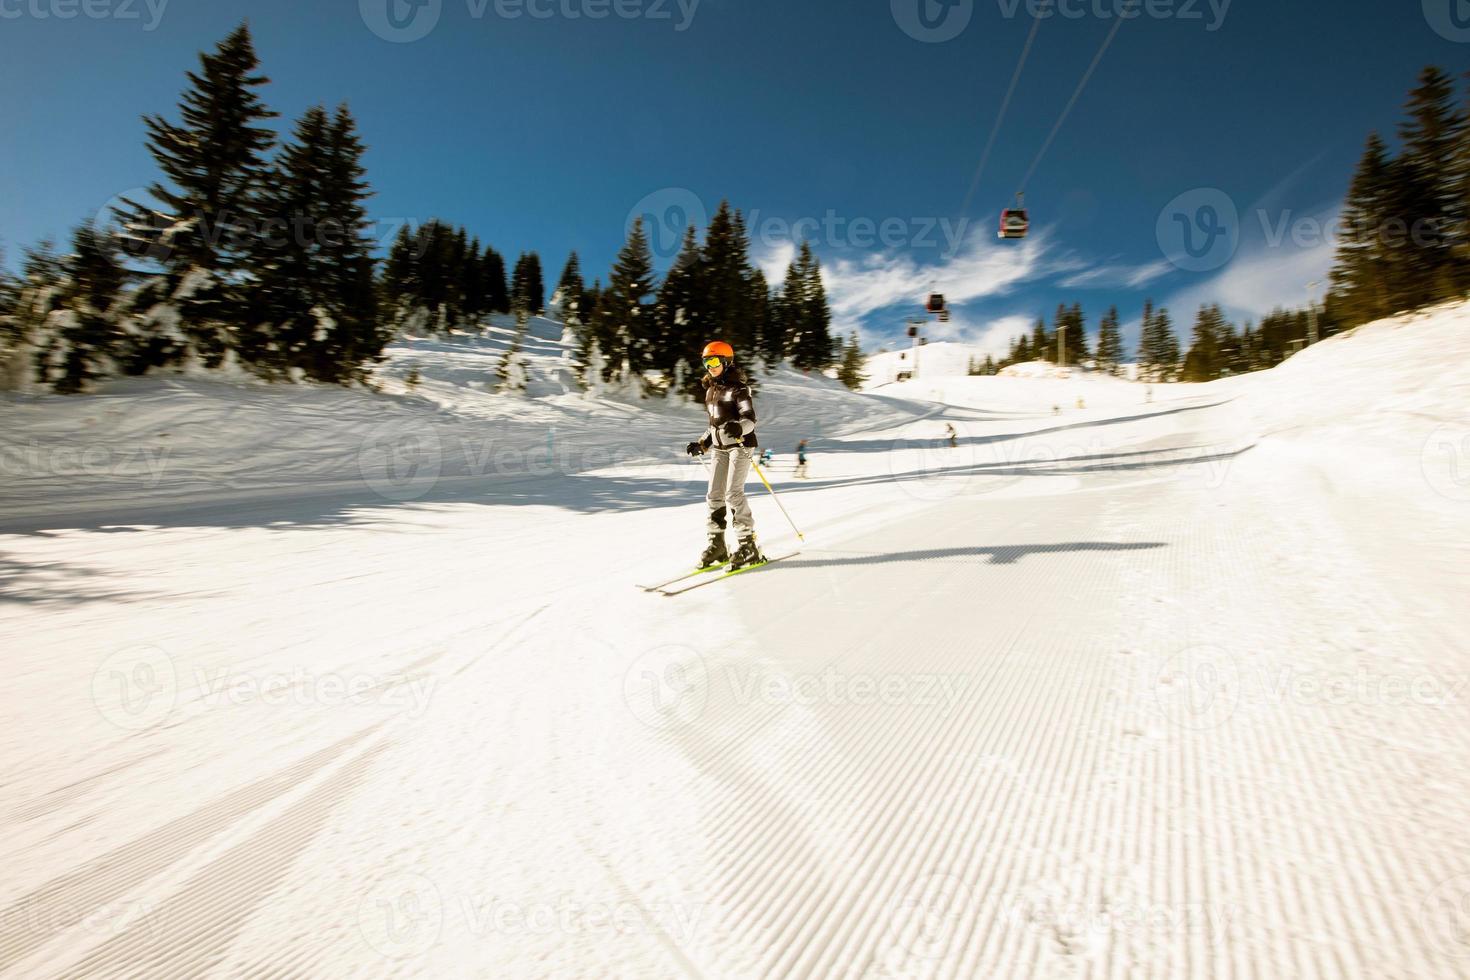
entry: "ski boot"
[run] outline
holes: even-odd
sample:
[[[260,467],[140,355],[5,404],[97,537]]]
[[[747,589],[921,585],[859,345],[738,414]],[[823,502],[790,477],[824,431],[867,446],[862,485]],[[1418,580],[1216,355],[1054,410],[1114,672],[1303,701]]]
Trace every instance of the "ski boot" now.
[[[723,535],[709,537],[709,545],[700,557],[699,568],[704,569],[725,564],[729,561],[730,557]]]
[[[736,570],[766,563],[767,558],[760,550],[756,543],[754,535],[742,538],[735,554],[730,559],[732,570]]]

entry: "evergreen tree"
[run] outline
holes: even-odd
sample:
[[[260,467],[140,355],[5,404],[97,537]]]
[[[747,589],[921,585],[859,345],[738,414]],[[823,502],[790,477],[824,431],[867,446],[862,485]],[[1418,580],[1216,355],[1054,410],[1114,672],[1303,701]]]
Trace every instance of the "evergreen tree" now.
[[[1406,291],[1415,306],[1435,302],[1458,293],[1461,278],[1455,266],[1455,243],[1464,230],[1464,190],[1456,159],[1466,137],[1466,122],[1456,105],[1453,79],[1437,67],[1428,67],[1421,73],[1419,85],[1411,92],[1407,106],[1408,117],[1399,130],[1404,149],[1398,164],[1403,196],[1403,215],[1409,231],[1401,246],[1405,253],[1403,261],[1394,263],[1405,280]]]
[[[1067,360],[1069,364],[1081,365],[1092,359],[1092,352],[1086,329],[1086,319],[1080,303],[1075,303],[1068,313]]]
[[[592,394],[600,393],[602,384],[608,379],[610,367],[605,351],[610,340],[603,312],[604,306],[604,290],[599,278],[588,292],[583,302],[586,323],[580,343],[573,359],[575,371],[585,390]]]
[[[791,356],[795,343],[801,334],[803,312],[807,307],[806,280],[797,262],[789,263],[783,283],[778,289],[771,305],[770,330],[773,336],[767,345],[772,348],[779,346],[784,358]]]
[[[257,288],[252,291],[252,330],[242,340],[241,353],[246,359],[274,372],[297,372],[316,381],[343,382],[359,376],[362,363],[380,354],[384,339],[379,331],[370,242],[364,235],[368,190],[360,160],[363,150],[350,114],[344,106],[331,118],[322,107],[313,107],[297,122],[292,141],[284,145],[268,197],[270,233],[261,241]]]
[[[499,361],[497,369],[498,380],[496,391],[503,393],[522,393],[527,390],[529,378],[524,356],[522,350],[528,327],[529,313],[523,310],[517,313],[516,328],[512,339]]]
[[[1125,356],[1118,310],[1114,305],[1101,321],[1096,356],[1097,369],[1115,376],[1119,374]]]
[[[325,314],[314,348],[313,362],[305,367],[309,375],[319,380],[341,382],[362,378],[364,366],[379,360],[390,335],[381,326],[375,283],[376,263],[366,202],[372,196],[362,159],[366,151],[349,108],[343,103],[335,111],[327,131],[325,182],[320,193],[326,216],[320,245],[322,262],[318,301]]]
[[[726,201],[722,201],[706,232],[699,275],[701,301],[696,307],[694,321],[700,329],[712,339],[717,337],[731,344],[741,356],[747,358],[756,349],[757,329],[753,321],[751,306],[751,268],[748,259],[748,246],[743,219]]]
[[[1160,308],[1155,315],[1157,336],[1160,347],[1158,363],[1164,380],[1172,380],[1177,371],[1180,358],[1180,348],[1167,308]]]
[[[1146,380],[1155,381],[1172,380],[1178,366],[1179,348],[1167,309],[1155,309],[1150,301],[1146,302],[1139,351],[1140,376]]]
[[[484,318],[490,311],[488,307],[487,290],[482,259],[483,250],[478,236],[469,239],[462,261],[462,273],[463,299],[466,319],[476,327],[482,327]]]
[[[486,293],[487,312],[505,314],[510,313],[510,292],[507,282],[506,269],[503,257],[492,248],[487,247],[481,259],[481,277]]]
[[[1219,306],[1201,306],[1195,325],[1191,346],[1181,371],[1181,380],[1188,382],[1204,382],[1214,380],[1222,376],[1225,370],[1224,339],[1228,326]]]
[[[655,313],[656,325],[652,339],[651,360],[653,367],[672,380],[678,362],[692,360],[699,353],[701,338],[698,313],[702,297],[703,258],[693,226],[686,228],[682,247],[659,289]],[[700,378],[696,372],[690,372],[684,380],[686,393],[691,393]]]
[[[784,350],[780,349],[780,336],[774,325],[771,290],[765,275],[760,269],[751,267],[748,282],[748,301],[749,315],[753,328],[752,349],[748,359],[752,366],[757,359],[769,370],[775,370],[783,360]],[[753,385],[757,382],[752,378]]]
[[[18,297],[19,285],[6,269],[5,264],[5,254],[3,248],[0,248],[0,324],[4,324],[4,318],[13,314]]]
[[[598,332],[603,353],[610,358],[610,371],[640,373],[649,368],[650,340],[656,329],[654,312],[649,301],[654,290],[653,258],[641,218],[635,220],[628,237],[616,260],[598,309]]]
[[[838,380],[851,389],[859,389],[867,378],[863,371],[865,363],[857,333],[853,331],[843,348],[841,360],[837,375]]]
[[[1039,317],[1034,327],[1028,350],[1030,358],[1039,361],[1055,362],[1056,354],[1056,348],[1054,335],[1048,333],[1044,319]],[[1058,314],[1058,321],[1064,317],[1065,311],[1064,307],[1059,307]]]
[[[559,279],[554,296],[554,303],[557,307],[563,321],[570,325],[579,326],[581,305],[586,289],[580,268],[580,263],[577,251],[572,251],[569,256]]]
[[[49,315],[54,328],[46,339],[46,348],[40,352],[40,380],[64,395],[85,390],[92,381],[118,373],[118,359],[126,356],[126,335],[119,325],[118,305],[127,278],[120,265],[117,244],[109,235],[96,233],[90,225],[84,223],[74,232],[72,253],[62,262],[56,310]]]
[[[399,315],[399,304],[406,298],[417,294],[417,262],[415,254],[415,239],[406,224],[399,228],[384,266],[380,293],[385,312],[390,318],[396,321]]]
[[[823,371],[833,364],[833,344],[830,332],[831,313],[821,275],[821,266],[809,244],[804,241],[795,264],[797,276],[800,280],[800,305],[788,313],[796,324],[796,331],[791,340],[790,347],[793,366],[804,371]]]
[[[52,314],[60,307],[65,281],[64,264],[50,241],[44,240],[26,251],[20,281],[15,287],[8,314],[0,324],[0,390],[19,390],[27,388],[36,380],[46,362],[46,354],[52,347]]]
[[[539,255],[533,251],[521,254],[514,268],[512,278],[510,302],[513,310],[523,310],[532,315],[539,315],[545,312],[545,290]]]
[[[176,359],[191,351],[207,366],[218,365],[246,326],[247,308],[244,285],[255,261],[265,226],[260,211],[266,153],[275,141],[272,131],[259,124],[274,117],[254,91],[269,80],[258,74],[259,65],[248,28],[243,24],[222,41],[213,54],[200,55],[200,71],[188,73],[191,86],[180,102],[181,123],[174,124],[159,116],[145,116],[149,149],[168,181],[155,183],[148,192],[159,204],[155,209],[133,201],[121,214],[127,229],[126,247],[133,257],[147,260],[160,270],[144,288],[140,307],[167,303],[171,311],[157,310],[144,316],[144,327],[175,334],[171,342],[158,345],[160,356]]]

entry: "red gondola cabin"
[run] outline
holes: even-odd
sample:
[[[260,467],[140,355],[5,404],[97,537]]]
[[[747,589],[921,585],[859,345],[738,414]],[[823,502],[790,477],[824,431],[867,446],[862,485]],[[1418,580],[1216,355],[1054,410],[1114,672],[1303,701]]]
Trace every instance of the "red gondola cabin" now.
[[[1007,209],[1002,212],[998,238],[1003,239],[1025,239],[1029,231],[1029,218],[1026,209]]]

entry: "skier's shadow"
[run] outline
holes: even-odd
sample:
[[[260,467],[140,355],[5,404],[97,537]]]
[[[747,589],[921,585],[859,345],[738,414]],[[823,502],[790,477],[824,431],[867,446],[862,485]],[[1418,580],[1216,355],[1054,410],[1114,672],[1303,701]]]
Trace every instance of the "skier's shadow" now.
[[[842,557],[800,557],[772,564],[771,570],[779,569],[888,564],[931,561],[945,563],[1004,565],[1014,564],[1031,555],[1088,552],[1126,552],[1158,549],[1167,546],[1162,542],[1070,542],[1063,543],[944,548],[895,552],[849,552],[824,550],[816,554]]]

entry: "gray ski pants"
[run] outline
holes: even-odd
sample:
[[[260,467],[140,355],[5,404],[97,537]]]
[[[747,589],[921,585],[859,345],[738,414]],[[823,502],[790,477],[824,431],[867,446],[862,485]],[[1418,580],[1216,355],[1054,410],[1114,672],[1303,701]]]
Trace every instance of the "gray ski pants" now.
[[[753,515],[745,491],[745,485],[751,467],[752,450],[744,446],[727,449],[716,449],[711,452],[713,459],[709,490],[707,495],[708,513],[707,529],[711,536],[723,534],[728,522],[733,524],[741,538],[755,534]]]

